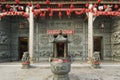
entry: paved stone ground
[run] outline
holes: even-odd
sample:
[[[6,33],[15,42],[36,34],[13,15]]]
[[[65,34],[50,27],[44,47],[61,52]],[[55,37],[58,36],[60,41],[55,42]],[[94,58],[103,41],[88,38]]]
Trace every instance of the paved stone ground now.
[[[32,68],[28,69],[21,69],[21,64],[19,63],[0,63],[0,80],[52,80],[52,75],[49,65],[49,63],[33,64],[32,63]],[[101,69],[95,69],[91,68],[89,64],[81,63],[73,63],[72,65],[71,72],[69,74],[70,80],[120,80],[120,64],[118,63],[113,64],[109,63],[102,63],[101,65]],[[42,65],[44,66],[39,66]]]

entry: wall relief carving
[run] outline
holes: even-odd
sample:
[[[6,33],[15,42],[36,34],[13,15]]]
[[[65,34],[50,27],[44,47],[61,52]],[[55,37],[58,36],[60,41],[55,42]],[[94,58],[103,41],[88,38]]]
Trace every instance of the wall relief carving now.
[[[115,31],[112,35],[111,39],[113,43],[114,44],[116,44],[120,43],[120,31],[116,32]]]
[[[6,33],[2,31],[0,31],[0,44],[4,44],[8,42],[8,37]]]

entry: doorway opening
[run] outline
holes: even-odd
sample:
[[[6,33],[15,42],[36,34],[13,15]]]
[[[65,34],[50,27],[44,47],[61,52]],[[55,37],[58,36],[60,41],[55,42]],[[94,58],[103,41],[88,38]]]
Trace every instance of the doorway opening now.
[[[26,37],[19,37],[19,60],[21,60],[24,52],[28,51],[28,38]]]
[[[100,59],[103,60],[103,53],[102,46],[103,48],[102,41],[103,37],[99,36],[94,36],[94,53],[96,51],[100,52]]]
[[[57,49],[58,57],[64,57],[64,43],[57,43]]]

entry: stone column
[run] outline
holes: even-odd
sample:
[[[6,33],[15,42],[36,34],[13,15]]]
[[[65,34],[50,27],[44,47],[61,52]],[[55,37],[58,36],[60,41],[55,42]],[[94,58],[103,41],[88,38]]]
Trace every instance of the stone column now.
[[[30,9],[29,14],[29,52],[30,58],[30,62],[33,62],[33,55],[34,49],[33,51],[34,47],[34,43],[33,45],[34,41],[34,16],[32,10],[33,6],[28,9]]]
[[[93,54],[93,13],[92,12],[88,12],[88,62],[91,62]],[[89,4],[89,10],[92,6],[92,4]]]

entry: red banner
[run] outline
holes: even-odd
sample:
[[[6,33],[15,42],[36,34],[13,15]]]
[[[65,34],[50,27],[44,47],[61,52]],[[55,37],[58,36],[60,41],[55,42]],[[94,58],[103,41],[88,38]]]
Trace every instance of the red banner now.
[[[47,30],[47,34],[59,34],[60,30]],[[62,30],[62,33],[65,34],[73,34],[74,32],[74,30]]]

